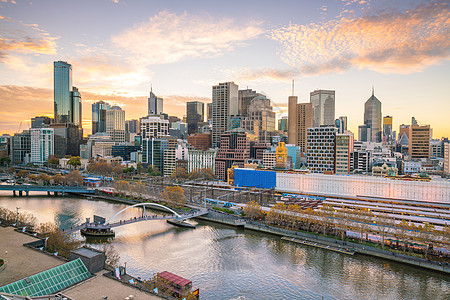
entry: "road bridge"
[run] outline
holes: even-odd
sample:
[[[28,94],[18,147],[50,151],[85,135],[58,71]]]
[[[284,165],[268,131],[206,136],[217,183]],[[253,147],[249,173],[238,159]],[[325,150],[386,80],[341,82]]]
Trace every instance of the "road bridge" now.
[[[24,191],[27,197],[31,191],[47,192],[48,194],[53,193],[56,195],[59,193],[64,196],[66,192],[67,193],[95,194],[95,189],[90,188],[86,187],[66,186],[51,186],[29,185],[0,185],[0,190],[6,190],[13,191],[14,196],[16,196],[16,192],[18,192],[19,196],[23,196]]]

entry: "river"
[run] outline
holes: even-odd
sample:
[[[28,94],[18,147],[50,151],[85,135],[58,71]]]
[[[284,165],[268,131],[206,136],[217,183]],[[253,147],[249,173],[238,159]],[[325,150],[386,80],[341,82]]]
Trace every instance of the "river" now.
[[[199,224],[196,229],[177,228],[160,220],[156,221],[141,222],[116,228],[116,238],[111,242],[120,254],[122,265],[126,262],[128,273],[143,278],[150,278],[153,273],[166,270],[192,280],[194,285],[200,287],[201,299],[323,299],[385,299],[450,299],[450,278],[444,274],[421,269],[362,255],[350,256],[329,251],[281,241],[280,237],[202,221],[191,221]],[[13,210],[20,206],[19,212],[29,212],[36,216],[39,222],[56,222],[64,228],[83,222],[94,214],[109,218],[127,205],[73,197],[57,197],[44,195],[25,197],[12,197],[10,192],[0,192],[0,206]],[[141,215],[141,209],[133,208],[126,211],[122,219]]]

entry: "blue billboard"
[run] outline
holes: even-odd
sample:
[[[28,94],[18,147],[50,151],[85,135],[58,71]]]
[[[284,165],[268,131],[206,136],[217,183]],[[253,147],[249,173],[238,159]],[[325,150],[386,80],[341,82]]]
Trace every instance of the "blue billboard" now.
[[[235,172],[234,177],[234,182],[236,187],[245,187],[266,188],[268,189],[276,187],[276,171],[266,171],[250,169],[243,169],[237,168],[233,171]]]

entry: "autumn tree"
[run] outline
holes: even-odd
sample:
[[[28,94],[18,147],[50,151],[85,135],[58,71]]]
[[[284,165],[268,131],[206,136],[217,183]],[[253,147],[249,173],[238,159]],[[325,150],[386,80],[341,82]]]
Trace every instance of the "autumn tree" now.
[[[78,170],[72,170],[70,173],[65,176],[65,180],[68,185],[71,185],[82,186],[84,182],[83,178],[81,174]]]
[[[187,174],[186,170],[182,167],[177,167],[173,172],[171,176],[172,178],[179,179],[187,178]]]
[[[75,240],[73,235],[66,234],[59,229],[54,223],[49,222],[47,223],[41,223],[37,230],[41,237],[47,238],[46,247],[46,251],[53,253],[57,251],[59,255],[69,259],[70,251],[77,249],[80,246],[81,242]]]
[[[81,165],[81,161],[79,156],[71,156],[68,162],[69,166],[70,164],[73,168],[77,169],[76,168]]]
[[[64,176],[61,175],[61,174],[57,174],[53,176],[52,177],[54,184],[63,185],[64,185],[66,181]]]
[[[257,219],[261,218],[262,214],[261,207],[256,201],[252,201],[248,203],[247,204],[245,208],[244,206],[245,215],[252,219]]]
[[[158,169],[158,168],[151,165],[150,165],[147,170],[147,171],[150,177],[151,176],[161,176],[161,174]]]
[[[111,174],[113,170],[113,166],[112,165],[105,162],[96,162],[88,165],[88,171],[91,173],[103,175],[109,175]]]
[[[26,170],[21,170],[15,175],[21,178],[23,178],[27,177],[28,173]]]
[[[133,194],[134,194],[139,197],[142,198],[142,196],[144,193],[146,189],[146,187],[144,183],[141,182],[143,181],[138,181],[140,182],[137,182],[133,185],[132,190]]]
[[[163,191],[162,196],[168,203],[171,203],[180,206],[184,206],[185,202],[185,196],[184,191],[181,187],[177,186],[169,186]]]
[[[432,236],[435,229],[434,225],[428,223],[424,223],[424,224],[418,226],[417,229],[417,235],[419,242],[423,243],[425,246],[425,259],[426,257],[427,259],[430,248],[432,248],[433,239]]]
[[[59,165],[59,159],[56,155],[53,155],[49,156],[49,157],[47,161],[48,165],[55,167],[55,166]]]
[[[45,185],[49,183],[51,178],[51,177],[46,174],[42,173],[38,175],[37,180],[38,181],[40,185]]]
[[[115,182],[114,187],[116,191],[120,194],[125,195],[130,191],[130,185],[127,181],[121,180],[119,180]]]

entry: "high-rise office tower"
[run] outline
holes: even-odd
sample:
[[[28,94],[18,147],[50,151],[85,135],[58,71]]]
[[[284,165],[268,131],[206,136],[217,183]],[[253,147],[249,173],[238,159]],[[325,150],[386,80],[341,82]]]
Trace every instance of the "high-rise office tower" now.
[[[148,116],[140,119],[140,130],[142,139],[151,138],[167,138],[169,135],[169,121],[162,116]]]
[[[282,118],[278,120],[278,130],[280,131],[287,132],[288,126],[288,118],[289,117],[286,116],[282,117]]]
[[[370,98],[365,102],[364,109],[364,124],[371,128],[371,136],[367,138],[369,142],[382,142],[382,121],[381,102],[374,96],[374,92],[372,89],[372,94]]]
[[[319,127],[307,128],[307,163],[309,168],[311,172],[316,173],[334,173],[335,169],[335,148],[337,129],[333,126],[323,126]]]
[[[432,137],[432,130],[429,125],[411,125],[409,128],[409,154],[412,159],[430,158],[430,141]]]
[[[80,145],[83,139],[83,129],[79,126],[74,124],[68,123],[55,123],[48,126],[53,129],[54,137],[54,154],[63,157],[67,155],[74,156],[80,156]]]
[[[125,142],[125,111],[118,106],[114,106],[106,111],[106,132],[111,138],[115,143],[121,143]]]
[[[443,169],[444,175],[449,176],[450,174],[450,144],[449,142],[445,142],[447,143],[444,143],[444,167]]]
[[[351,167],[350,160],[351,162],[351,154],[354,149],[354,135],[350,132],[345,133],[336,133],[336,140],[335,163],[335,174],[349,174]]]
[[[152,88],[151,87],[150,95],[148,99],[148,115],[158,115],[163,113],[163,98],[158,97],[152,92]]]
[[[290,96],[288,100],[288,138],[289,144],[293,144],[300,147],[301,151],[305,152],[307,148],[307,129],[313,126],[313,103],[297,103],[297,96]]]
[[[370,141],[371,135],[372,137],[371,131],[371,127],[365,124],[363,125],[358,126],[358,141],[365,142]]]
[[[334,125],[335,121],[335,91],[331,90],[316,90],[310,93],[310,102],[312,103],[313,115],[313,126],[318,127],[322,125]]]
[[[212,103],[207,103],[207,121],[213,120],[212,119]]]
[[[394,139],[393,130],[393,117],[391,116],[387,116],[383,117],[383,141],[387,142],[388,143],[392,142]]]
[[[244,90],[239,90],[238,93],[239,110],[238,114],[242,116],[247,116],[248,114],[248,107],[253,99],[258,96],[261,96],[262,94],[256,92],[251,89],[246,89]]]
[[[78,126],[82,126],[82,110],[81,95],[77,87],[72,87],[71,97],[72,99],[72,122],[73,124]]]
[[[197,101],[193,101],[191,102],[187,102],[186,105],[186,122],[188,125],[188,134],[198,133],[198,125],[204,121],[204,103],[202,102]]]
[[[126,133],[138,133],[140,129],[140,124],[139,120],[135,119],[131,119],[133,120],[127,120],[125,123],[125,129]]]
[[[92,134],[94,134],[98,132],[106,132],[106,111],[110,108],[109,104],[103,101],[99,101],[92,104]]]
[[[54,154],[54,136],[53,129],[49,128],[33,128],[30,130],[31,134],[31,162],[37,165],[42,165],[47,162],[49,156]]]
[[[335,122],[336,128],[338,128],[338,133],[345,133],[343,132],[347,131],[347,117],[345,116],[340,116]]]
[[[247,120],[254,121],[258,121],[258,143],[271,143],[271,138],[275,133],[275,112],[273,112],[273,108],[270,104],[270,99],[268,99],[263,95],[261,95],[256,97],[252,100],[247,108]]]
[[[53,119],[49,117],[45,116],[36,116],[31,119],[31,128],[39,128],[48,127],[52,122],[53,124]]]
[[[238,103],[238,85],[234,84],[234,82],[226,82],[212,87],[212,101],[213,105],[212,112],[212,147],[214,148],[219,146],[221,134],[229,130],[230,126],[230,117],[233,115],[238,115],[239,106]]]
[[[68,123],[72,122],[72,99],[71,95],[72,89],[72,66],[66,62],[62,61],[55,61],[54,64],[54,117],[55,123]]]

